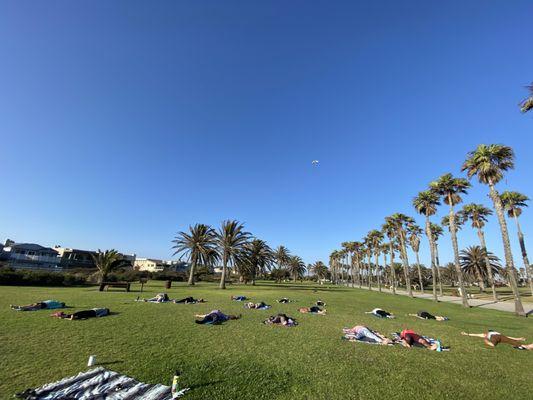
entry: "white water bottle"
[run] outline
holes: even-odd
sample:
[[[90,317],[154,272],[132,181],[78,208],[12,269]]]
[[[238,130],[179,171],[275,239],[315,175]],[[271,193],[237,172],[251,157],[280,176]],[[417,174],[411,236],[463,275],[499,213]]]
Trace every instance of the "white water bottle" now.
[[[90,355],[89,357],[87,366],[89,367],[93,366],[96,362],[96,356],[94,355]]]

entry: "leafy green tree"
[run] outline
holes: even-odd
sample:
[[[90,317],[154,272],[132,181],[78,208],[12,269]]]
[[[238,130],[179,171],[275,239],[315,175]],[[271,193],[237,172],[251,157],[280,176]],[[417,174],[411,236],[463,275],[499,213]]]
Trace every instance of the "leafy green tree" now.
[[[185,257],[190,265],[188,285],[194,285],[194,275],[197,265],[211,265],[214,259],[218,258],[218,253],[216,250],[216,236],[215,232],[210,226],[203,224],[196,224],[193,226],[189,226],[189,232],[179,232],[172,242],[176,244],[171,248],[175,249],[174,254],[181,254],[180,260]]]
[[[449,205],[449,227],[454,255],[454,263],[456,267],[458,282],[460,289],[463,307],[469,307],[467,296],[464,285],[459,259],[459,249],[457,239],[457,233],[456,216],[454,210],[454,206],[458,204],[462,201],[461,195],[467,193],[467,189],[471,186],[467,180],[462,178],[455,178],[451,173],[442,175],[438,180],[430,183],[430,189],[435,193],[442,197],[445,204]]]
[[[250,233],[245,231],[243,224],[235,220],[225,220],[216,235],[216,240],[218,248],[218,252],[222,260],[223,267],[220,284],[220,289],[226,289],[226,278],[228,265],[233,265],[237,255],[243,248],[250,238]]]
[[[509,284],[513,292],[515,307],[515,314],[523,316],[527,315],[525,314],[520,295],[518,288],[516,275],[507,226],[504,213],[504,207],[499,194],[494,186],[502,179],[505,172],[514,168],[514,153],[511,147],[498,144],[493,144],[489,145],[481,144],[473,151],[469,152],[465,161],[462,167],[462,171],[466,171],[469,178],[476,176],[481,184],[485,184],[489,186],[489,195],[492,199],[500,227],[505,257],[506,272],[508,277]]]
[[[437,274],[436,251],[436,244],[431,229],[431,224],[430,217],[435,215],[438,206],[440,205],[439,196],[430,190],[426,190],[419,193],[413,200],[413,206],[418,213],[425,216],[425,228],[426,236],[428,239],[430,250],[431,265],[433,282],[432,289],[434,301],[438,301],[437,290]]]
[[[95,254],[91,254],[95,265],[98,270],[99,276],[99,285],[106,281],[109,274],[111,271],[124,267],[130,263],[122,257],[124,256],[114,249],[102,251],[99,249]]]
[[[486,207],[480,204],[471,203],[464,206],[460,213],[463,220],[470,220],[472,224],[472,228],[476,228],[481,247],[485,252],[485,266],[488,278],[488,281],[491,286],[494,300],[498,300],[498,299],[489,258],[489,252],[487,251],[484,233],[483,229],[488,220],[488,216],[492,215],[492,211]],[[480,280],[480,288],[483,292],[484,288],[483,280]],[[479,279],[482,276],[478,276]]]
[[[506,191],[501,194],[501,199],[504,207],[508,214],[508,218],[514,218],[517,228],[519,242],[521,250],[526,278],[530,286],[531,292],[533,296],[533,284],[530,271],[530,265],[525,245],[524,236],[522,232],[518,218],[522,213],[522,209],[527,206],[528,197],[518,192]]]

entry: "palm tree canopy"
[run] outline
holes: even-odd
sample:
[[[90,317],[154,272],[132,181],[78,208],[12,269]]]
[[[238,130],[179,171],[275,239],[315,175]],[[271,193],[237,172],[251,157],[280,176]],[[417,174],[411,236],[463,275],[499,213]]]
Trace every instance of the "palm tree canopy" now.
[[[505,191],[500,196],[505,209],[508,213],[508,217],[519,217],[522,212],[522,208],[528,206],[527,202],[530,200],[528,197],[518,192],[510,191]]]
[[[314,274],[316,274],[319,279],[323,279],[327,277],[328,272],[328,268],[322,261],[318,261],[311,265],[311,270],[312,270]]]
[[[280,244],[273,252],[274,259],[275,259],[278,264],[278,266],[282,268],[286,266],[289,260],[290,253],[288,249]]]
[[[292,277],[302,277],[304,274],[306,270],[306,266],[302,259],[298,256],[291,256],[288,265],[288,269]]]
[[[371,246],[374,251],[375,252],[379,250],[381,242],[383,241],[383,234],[381,231],[375,229],[371,231],[367,234],[367,238]]]
[[[430,189],[436,194],[442,196],[445,204],[454,206],[462,201],[461,194],[467,194],[467,189],[471,186],[467,179],[461,178],[455,178],[451,173],[447,173],[438,178],[437,180],[430,183]]]
[[[204,224],[196,224],[193,226],[189,226],[189,232],[179,232],[172,242],[176,244],[171,248],[175,249],[174,255],[181,254],[180,260],[186,257],[188,261],[192,261],[204,265],[212,265],[212,263],[218,259],[219,255],[216,249],[216,234],[213,228]]]
[[[472,203],[464,205],[462,209],[457,215],[464,221],[471,220],[473,228],[482,229],[488,221],[488,216],[492,215],[492,211],[488,208],[481,204]]]
[[[430,223],[430,228],[433,238],[434,241],[437,242],[439,237],[443,235],[443,228],[439,225],[435,223]]]
[[[465,222],[465,220],[462,214],[459,213],[455,215],[455,225],[457,230],[461,229]],[[449,217],[448,215],[442,218],[441,223],[441,224],[449,229],[450,229]]]
[[[413,206],[418,213],[425,216],[431,216],[435,214],[440,203],[438,194],[430,190],[426,190],[419,193],[413,200]]]
[[[271,248],[267,244],[265,241],[256,238],[245,244],[240,252],[236,255],[236,263],[239,267],[243,275],[248,275],[252,277],[256,276],[257,272],[265,273],[267,270],[271,270],[272,265],[274,261],[274,255]]]
[[[481,144],[475,150],[468,153],[467,158],[462,167],[462,171],[466,171],[469,178],[477,176],[480,183],[487,184],[497,184],[503,177],[504,172],[514,168],[514,152],[511,147],[499,144],[491,144],[489,145]]]
[[[245,225],[235,220],[227,220],[222,223],[221,227],[217,233],[216,239],[221,257],[226,258],[226,261],[231,262],[234,258],[236,254],[240,251],[250,238],[250,233],[243,230]]]
[[[94,262],[101,275],[101,277],[105,277],[108,273],[114,270],[124,266],[129,263],[124,259],[122,254],[113,249],[109,250],[101,251],[100,248],[96,254],[91,254]]]
[[[530,85],[525,87],[530,91],[530,96],[523,101],[521,102],[520,107],[521,111],[524,113],[529,111],[533,109],[533,83]]]
[[[463,272],[474,277],[479,273],[485,278],[487,277],[488,273],[486,266],[486,258],[488,258],[490,266],[494,275],[502,272],[502,269],[499,258],[491,253],[487,251],[480,246],[472,246],[460,251],[460,265]]]
[[[407,231],[409,235],[409,241],[410,245],[413,250],[413,251],[418,252],[420,247],[420,236],[422,235],[423,231],[418,225],[414,224],[410,224],[407,229]]]

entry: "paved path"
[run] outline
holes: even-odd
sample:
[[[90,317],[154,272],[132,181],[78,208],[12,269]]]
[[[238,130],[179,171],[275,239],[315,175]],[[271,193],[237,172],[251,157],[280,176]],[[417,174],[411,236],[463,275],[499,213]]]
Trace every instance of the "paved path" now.
[[[497,302],[487,299],[470,299],[468,300],[471,307],[475,307],[499,310],[501,311],[514,312],[514,303],[513,299],[508,299],[509,295],[505,299]],[[462,306],[462,300],[460,297],[445,295],[443,296],[439,296],[439,301],[455,303]],[[414,290],[412,295],[416,298],[422,298],[432,300],[433,298],[432,292],[427,292],[423,294]],[[529,314],[533,314],[533,303],[523,302],[524,311]],[[408,296],[406,291],[397,289],[396,294]],[[388,289],[382,288],[382,293],[391,294],[393,293]],[[373,287],[373,291],[378,291],[377,287]],[[363,286],[362,289],[369,289]]]

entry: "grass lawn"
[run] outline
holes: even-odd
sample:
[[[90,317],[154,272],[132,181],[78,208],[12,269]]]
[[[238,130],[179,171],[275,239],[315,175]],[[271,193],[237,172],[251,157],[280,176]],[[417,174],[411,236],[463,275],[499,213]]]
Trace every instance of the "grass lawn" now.
[[[317,294],[310,285],[285,285],[233,286],[222,292],[213,284],[201,283],[193,288],[177,285],[167,292],[173,298],[204,297],[209,303],[195,305],[134,303],[137,293],[120,291],[98,292],[96,287],[76,288],[0,287],[0,399],[6,399],[25,388],[38,386],[85,370],[88,356],[95,353],[100,364],[144,382],[169,384],[175,369],[183,370],[182,383],[192,389],[185,398],[192,399],[454,399],[531,399],[533,391],[533,352],[519,351],[503,344],[494,350],[486,348],[481,339],[460,336],[460,331],[481,332],[490,327],[510,336],[524,336],[533,343],[533,318],[518,318],[510,313],[481,309],[466,310],[457,305],[353,289],[318,287]],[[368,325],[386,334],[408,327],[427,335],[439,338],[452,348],[450,352],[438,353],[420,349],[375,346],[341,341],[341,328],[359,324]],[[9,304],[24,304],[45,299],[58,299],[74,307],[70,311],[102,306],[109,307],[115,314],[105,318],[82,321],[59,320],[49,317],[50,311],[16,312],[9,309]],[[244,318],[217,326],[201,326],[194,323],[194,313],[203,313],[216,308],[228,313],[242,313]],[[268,315],[284,312],[297,318],[300,325],[293,328],[271,327],[261,323]],[[230,301],[230,295],[242,294],[274,305],[270,311],[245,310],[242,303]],[[300,315],[295,311],[298,307],[311,305],[318,298],[327,301],[328,316]],[[423,321],[404,315],[422,310],[451,317],[447,322]],[[380,307],[397,314],[397,320],[381,320],[362,313],[375,307]],[[152,281],[145,287],[145,297],[164,291],[160,282]],[[295,299],[296,303],[278,304],[274,300],[283,296]]]

